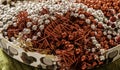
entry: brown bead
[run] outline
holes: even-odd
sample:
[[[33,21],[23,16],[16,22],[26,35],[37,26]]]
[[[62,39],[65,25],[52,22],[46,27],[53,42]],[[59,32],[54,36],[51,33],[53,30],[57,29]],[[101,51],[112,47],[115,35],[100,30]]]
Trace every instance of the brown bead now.
[[[80,54],[81,53],[81,49],[79,48],[75,50],[75,52],[76,54]]]
[[[71,51],[74,47],[74,45],[70,44],[69,43],[67,50],[67,51]]]
[[[61,54],[61,51],[60,50],[56,50],[55,53],[57,54]]]
[[[106,50],[109,49],[109,45],[105,44],[104,47]]]
[[[62,33],[62,38],[66,38],[67,37],[67,33],[65,32]]]
[[[69,40],[73,40],[74,38],[74,36],[73,35],[69,35],[68,38]]]
[[[91,32],[90,33],[91,36],[95,36],[95,32],[93,31]]]
[[[118,18],[120,19],[120,14],[118,14]]]
[[[92,55],[89,55],[88,58],[89,61],[93,59]]]
[[[85,62],[84,65],[83,63],[81,69],[84,70],[88,67],[87,66]]]
[[[84,54],[81,58],[81,61],[85,61],[86,60],[86,56]]]
[[[95,62],[93,62],[92,65],[94,67],[98,64]]]
[[[120,36],[117,36],[116,38],[116,42],[120,43]]]
[[[110,21],[114,22],[118,19],[114,16],[112,17],[110,17]]]
[[[97,27],[102,29],[103,27],[102,23],[98,23]]]
[[[114,45],[114,41],[112,40],[110,40],[109,43],[112,47]]]

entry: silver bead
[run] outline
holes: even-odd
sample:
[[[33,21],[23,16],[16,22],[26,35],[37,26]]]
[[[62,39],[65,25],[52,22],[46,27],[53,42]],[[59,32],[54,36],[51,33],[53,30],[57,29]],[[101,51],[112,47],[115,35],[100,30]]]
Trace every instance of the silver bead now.
[[[45,19],[45,24],[49,24],[50,22],[51,21],[47,19],[46,21]]]
[[[38,22],[39,26],[40,25],[43,23],[43,19],[39,19]]]
[[[39,32],[38,31],[37,36],[41,36],[41,32]]]
[[[114,36],[118,34],[117,33],[116,31],[113,31],[113,34]]]
[[[93,47],[91,51],[94,52],[97,50],[94,48]]]
[[[113,37],[111,35],[107,35],[107,38],[110,39]]]
[[[52,20],[56,20],[56,17],[52,16],[51,17]]]
[[[17,27],[17,23],[13,23],[13,26],[16,27]]]
[[[96,47],[99,48],[102,46],[99,44],[95,44]]]
[[[117,32],[120,33],[120,29],[118,29]]]
[[[105,31],[102,33],[105,35],[107,35],[107,32]]]
[[[44,25],[40,25],[39,27],[41,31],[44,29]]]
[[[13,22],[18,20],[17,19],[16,17],[12,17],[12,20]]]
[[[100,58],[101,61],[105,60],[105,56],[101,55]]]
[[[33,35],[32,40],[37,40],[38,36],[34,36]]]
[[[27,22],[26,26],[29,27],[33,26],[32,25],[32,22]]]
[[[8,20],[5,16],[2,20],[4,22],[6,22]]]
[[[74,17],[78,17],[78,13],[74,13]]]
[[[96,40],[96,38],[95,37],[91,37],[92,40]]]
[[[110,30],[108,30],[108,34],[112,34],[112,31]]]
[[[85,21],[88,25],[89,24],[91,23],[90,19],[85,19]]]
[[[0,26],[3,26],[3,22],[1,20],[0,22]]]
[[[10,38],[12,42],[13,41],[15,40],[15,37],[12,37]]]
[[[12,21],[8,21],[7,23],[8,25],[12,25],[14,23]]]
[[[27,37],[26,42],[31,42],[31,40],[32,39],[28,38]]]
[[[100,53],[103,54],[106,52],[105,49],[100,49]]]
[[[30,29],[24,28],[23,30],[23,34],[28,34],[32,31]]]
[[[33,25],[32,28],[32,30],[37,30],[37,25]]]
[[[97,27],[93,24],[92,23],[91,27],[94,31],[96,28]]]
[[[84,14],[80,14],[79,16],[81,19],[85,19],[85,15]]]
[[[94,45],[98,43],[98,41],[96,40],[92,40],[92,41]]]

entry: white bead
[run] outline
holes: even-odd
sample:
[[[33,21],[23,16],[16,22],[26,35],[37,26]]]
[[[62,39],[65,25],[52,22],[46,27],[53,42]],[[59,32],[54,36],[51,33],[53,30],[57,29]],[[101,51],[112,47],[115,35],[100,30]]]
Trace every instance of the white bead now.
[[[102,33],[105,35],[107,35],[107,32],[105,31]]]
[[[3,26],[3,29],[7,29],[9,27],[8,24],[7,24]]]
[[[97,44],[99,42],[96,40],[92,40],[93,44]]]
[[[113,31],[113,34],[114,36],[117,35],[116,31]]]
[[[33,36],[32,39],[33,40],[37,40],[38,37],[37,36]]]
[[[100,53],[103,54],[106,52],[105,49],[100,49]]]
[[[108,28],[107,24],[103,24],[103,26],[105,29]]]
[[[108,34],[112,34],[112,31],[108,30]]]
[[[91,37],[92,40],[96,40],[96,38],[95,37]]]
[[[33,26],[32,25],[32,22],[27,22],[26,26],[29,27]]]
[[[74,17],[78,17],[78,13],[74,13]]]
[[[27,37],[26,42],[31,42],[31,40],[32,39],[28,38]]]
[[[50,22],[50,20],[45,20],[45,24],[49,24]]]
[[[12,17],[12,20],[13,22],[18,20],[17,19],[16,17]]]
[[[5,17],[1,20],[4,22],[8,21],[7,20],[7,18]]]
[[[38,21],[38,25],[39,23],[40,25],[43,23],[43,19],[39,19]]]
[[[44,25],[40,25],[40,27],[39,27],[41,31],[44,29]]]
[[[113,37],[111,35],[107,35],[107,38],[110,39]]]
[[[89,24],[91,23],[90,19],[85,19],[85,21],[88,25]]]
[[[16,27],[17,27],[17,23],[13,23],[13,26]]]
[[[0,26],[3,26],[3,22],[1,20],[0,22]]]
[[[85,15],[84,14],[80,14],[79,16],[81,19],[85,19]]]
[[[94,48],[92,48],[92,52],[95,52],[97,50]]]
[[[12,25],[14,23],[12,21],[8,21],[7,23],[8,25]]]
[[[94,55],[94,59],[98,59],[99,58],[98,55]]]
[[[12,42],[13,41],[15,40],[15,37],[12,37],[10,38]]]
[[[91,27],[94,31],[96,28],[97,27],[93,24],[92,23]]]
[[[44,14],[45,19],[49,18],[49,14]]]
[[[56,17],[52,16],[51,17],[52,20],[56,20]]]
[[[38,31],[37,36],[41,36],[41,32],[39,32]]]
[[[100,56],[100,60],[103,61],[101,60],[105,60],[105,56],[101,55],[103,56]]]
[[[94,45],[98,48],[100,48],[102,46],[99,44]]]
[[[24,28],[23,30],[23,34],[28,34],[32,31],[30,29]]]
[[[32,30],[37,30],[37,25],[33,25],[32,28]]]
[[[19,32],[18,34],[21,38],[23,35],[23,33]]]
[[[120,33],[120,29],[118,29],[117,32]]]

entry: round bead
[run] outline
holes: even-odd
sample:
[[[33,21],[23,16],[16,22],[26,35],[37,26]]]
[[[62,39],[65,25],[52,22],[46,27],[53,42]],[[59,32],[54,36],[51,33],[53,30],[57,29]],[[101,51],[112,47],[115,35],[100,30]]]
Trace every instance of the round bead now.
[[[3,26],[3,22],[1,20],[0,23],[0,27]]]
[[[27,37],[26,42],[31,42],[31,40],[32,39],[28,38]]]
[[[37,25],[33,25],[32,28],[32,30],[37,30]]]
[[[105,56],[100,56],[100,60],[102,61],[105,60]]]
[[[90,19],[85,19],[85,21],[88,25],[89,24],[91,23]]]
[[[44,29],[44,25],[40,25],[39,27],[41,31]]]
[[[91,27],[94,31],[96,28],[97,27],[93,24],[92,23]]]
[[[37,36],[41,36],[41,32],[39,32],[38,31]]]
[[[27,22],[26,26],[29,27],[33,26],[32,25],[32,22]]]
[[[85,19],[85,15],[84,14],[80,14],[79,16],[81,19]]]
[[[45,20],[45,24],[49,24],[50,22],[50,20]]]
[[[107,38],[110,39],[113,37],[111,35],[107,35]]]
[[[99,44],[95,44],[96,47],[99,48],[102,46]]]
[[[17,23],[13,23],[13,26],[16,27],[17,27]]]
[[[33,35],[32,40],[37,40],[38,36],[34,36]]]
[[[23,30],[23,34],[28,34],[32,31],[30,29],[24,28]]]

